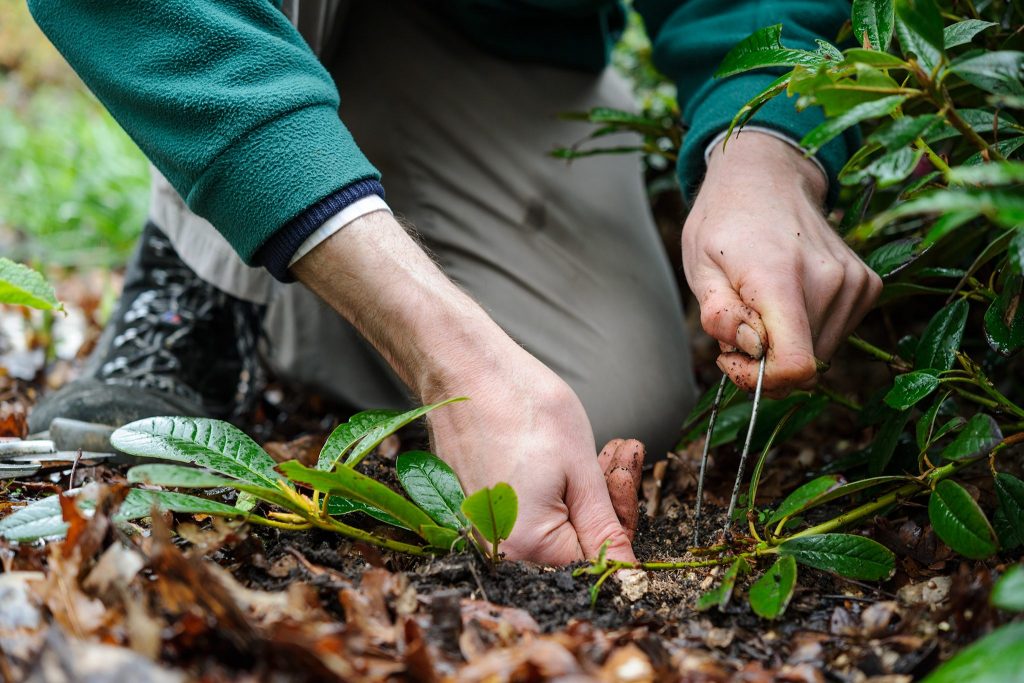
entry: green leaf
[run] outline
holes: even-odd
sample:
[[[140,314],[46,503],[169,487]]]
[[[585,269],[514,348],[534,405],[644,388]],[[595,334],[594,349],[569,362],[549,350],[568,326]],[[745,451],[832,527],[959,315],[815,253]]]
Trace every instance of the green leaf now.
[[[814,128],[804,136],[800,143],[806,150],[808,154],[814,154],[824,145],[847,129],[865,120],[891,115],[906,99],[906,95],[891,95],[875,100],[861,103],[851,108],[837,117],[828,119]]]
[[[933,369],[943,371],[948,370],[952,367],[956,354],[960,347],[967,319],[969,305],[965,299],[958,299],[936,313],[926,328],[917,349],[914,366],[919,369]]]
[[[868,45],[874,49],[883,52],[887,50],[893,35],[895,18],[893,0],[854,0],[852,8],[852,26],[855,40],[862,45],[866,34]]]
[[[962,650],[924,679],[922,683],[998,683],[1019,682],[1024,668],[1024,621],[1004,625],[993,632]]]
[[[53,288],[45,279],[42,274],[24,265],[17,263],[6,258],[0,256],[0,304],[12,304],[25,306],[43,310],[51,310],[56,311],[63,310],[63,306],[57,299]]]
[[[749,602],[754,612],[765,619],[774,619],[783,614],[789,603],[795,589],[797,574],[796,560],[791,556],[785,556],[776,561],[768,571],[752,585],[749,591]]]
[[[422,525],[434,525],[433,520],[424,512],[410,501],[381,483],[346,466],[341,466],[330,472],[309,468],[296,461],[286,461],[279,466],[281,472],[294,481],[305,484],[320,492],[335,494],[369,505],[394,517],[406,528],[418,533]]]
[[[461,512],[461,505],[465,497],[456,473],[443,461],[433,454],[422,451],[410,451],[399,456],[396,463],[396,468],[398,479],[411,499],[441,526],[457,530],[466,526],[466,521]]]
[[[1006,571],[994,585],[989,601],[995,606],[1006,611],[1017,612],[1024,612],[1024,565],[1018,564]]]
[[[843,184],[857,184],[869,178],[875,178],[879,189],[884,189],[904,181],[918,166],[924,155],[924,151],[904,147],[886,153],[876,159],[859,171],[846,174],[841,177]]]
[[[894,274],[913,261],[916,256],[916,247],[918,243],[917,239],[908,238],[891,241],[879,247],[865,258],[865,263],[881,277],[887,277]]]
[[[689,429],[693,425],[703,418],[707,417],[711,409],[718,390],[718,383],[715,383],[702,395],[693,409],[684,421],[683,430]],[[738,386],[728,381],[723,390],[720,406],[728,406],[730,402],[734,399],[739,392]],[[706,430],[707,424],[706,419],[702,421],[703,426],[696,429],[699,434]]]
[[[728,140],[737,126],[742,126],[767,102],[787,89],[791,79],[791,74],[786,73],[778,78],[741,107],[730,123],[726,138]]]
[[[344,454],[371,430],[402,414],[399,410],[370,410],[358,413],[350,417],[348,421],[337,426],[331,433],[320,452],[316,468],[322,470],[331,470]]]
[[[133,489],[125,499],[114,518],[115,521],[126,521],[150,516],[153,507],[163,510],[179,513],[208,515],[231,518],[245,518],[248,514],[232,506],[216,501],[181,493],[151,490]]]
[[[354,467],[367,455],[373,451],[383,440],[395,432],[419,418],[436,409],[453,403],[468,400],[464,397],[457,397],[433,404],[420,407],[392,417],[380,423],[368,430],[365,434],[353,448],[345,463],[348,467]]]
[[[873,475],[881,474],[888,467],[910,415],[909,411],[895,411],[890,413],[878,430],[873,441],[869,447],[868,454],[869,473]]]
[[[1018,185],[1024,182],[1024,162],[1003,161],[1001,162],[992,162],[975,166],[962,166],[952,169],[948,176],[950,182],[992,185]]]
[[[967,82],[987,92],[998,95],[1024,96],[1024,85],[1021,80],[1024,69],[1024,52],[1010,51],[982,52],[975,54],[968,54],[952,63],[949,68],[950,72],[954,73]]]
[[[483,537],[495,546],[503,540],[508,538],[512,532],[518,512],[518,501],[515,491],[506,483],[499,483],[489,488],[482,488],[466,498],[461,505],[461,511]]]
[[[251,484],[235,479],[223,477],[198,468],[166,464],[146,464],[133,467],[126,473],[127,482],[167,487],[204,489],[226,487],[247,493],[257,498],[289,510],[297,511],[296,503],[289,498],[279,489]]]
[[[939,385],[939,379],[932,370],[919,370],[909,373],[896,376],[892,388],[886,395],[884,399],[887,404],[897,410],[906,410],[935,391]]]
[[[839,475],[824,475],[802,485],[785,498],[769,517],[766,523],[768,525],[776,524],[783,519],[807,507],[816,499],[844,483]]]
[[[827,491],[819,496],[806,502],[802,507],[795,510],[791,513],[790,517],[800,514],[810,509],[839,498],[882,485],[899,483],[905,484],[915,480],[911,477],[890,475],[886,476],[874,477],[843,484]]]
[[[332,494],[327,503],[327,515],[334,517],[338,517],[357,512],[363,513],[383,523],[400,528],[410,530],[408,526],[394,517],[371,505],[355,500]]]
[[[895,560],[893,553],[879,543],[865,537],[847,534],[822,534],[792,538],[778,546],[780,556],[792,556],[801,564],[825,571],[833,572],[849,578],[865,580],[880,580],[888,578],[894,570]]]
[[[957,436],[942,452],[941,457],[948,461],[958,461],[989,452],[999,444],[1003,437],[997,422],[989,414],[979,413],[972,417],[963,429]]]
[[[943,32],[944,36],[944,47],[947,49],[965,44],[971,42],[976,35],[987,29],[998,25],[997,23],[973,19],[968,19],[950,25],[945,27]]]
[[[1010,158],[1022,146],[1024,146],[1024,136],[1018,136],[1000,140],[988,147],[997,151],[1004,157]],[[985,160],[980,150],[966,159],[962,165],[967,167],[974,166],[980,166],[991,162]]]
[[[1009,356],[1024,348],[1024,279],[1016,274],[1007,278],[1004,288],[986,311],[984,318],[984,329],[986,340],[991,348],[1002,355]]]
[[[741,430],[746,428],[749,423],[753,403],[749,401],[745,401],[720,410],[712,436],[709,447],[714,448],[736,440]],[[690,443],[705,436],[708,424],[708,418],[705,419],[693,427],[684,437],[682,441],[683,444]]]
[[[1010,474],[999,472],[994,477],[999,510],[1003,513],[1009,525],[1020,532],[1024,530],[1024,482]]]
[[[880,68],[898,68],[904,66],[905,62],[900,57],[884,52],[859,48],[849,48],[844,53],[846,64],[862,64]]]
[[[186,462],[260,486],[275,488],[280,476],[275,470],[276,462],[247,435],[229,423],[214,419],[186,417],[153,417],[133,422],[115,431],[111,437],[113,447],[130,455]]]
[[[1015,549],[1024,544],[1024,536],[1021,529],[1011,526],[1007,520],[1002,507],[997,507],[992,516],[992,524],[997,536],[1001,550],[1010,551]]]
[[[925,136],[931,130],[935,128],[943,122],[943,118],[933,113],[919,116],[904,116],[888,123],[879,128],[867,138],[867,142],[873,142],[883,146],[890,150],[904,147],[912,143],[919,137]]]
[[[994,530],[978,505],[964,488],[952,480],[942,480],[935,488],[929,499],[928,508],[929,518],[938,537],[955,551],[971,559],[984,559],[996,553],[998,546]]]
[[[803,50],[785,48],[781,43],[782,23],[757,30],[738,44],[726,55],[714,76],[721,78],[758,68],[802,65],[816,67],[826,62],[820,54]]]
[[[436,525],[424,525],[419,528],[421,534],[431,547],[448,552],[457,552],[465,548],[465,541],[458,531],[449,528]]]
[[[1018,274],[1024,274],[1024,229],[1017,229],[1008,246],[1008,257],[1009,263],[1014,272]]]
[[[931,71],[939,64],[944,55],[944,47],[943,20],[934,0],[896,0],[895,7],[896,19],[896,32],[904,52],[916,55],[918,61],[926,70]]]
[[[721,611],[726,607],[731,599],[737,579],[741,573],[746,574],[749,570],[749,563],[743,558],[737,558],[724,573],[721,582],[718,586],[699,597],[694,607],[699,611],[706,611],[717,606]]]

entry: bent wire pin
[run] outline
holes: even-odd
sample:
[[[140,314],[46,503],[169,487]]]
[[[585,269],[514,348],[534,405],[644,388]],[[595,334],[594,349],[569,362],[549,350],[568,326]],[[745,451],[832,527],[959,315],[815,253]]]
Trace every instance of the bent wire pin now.
[[[727,531],[731,522],[750,449],[760,404],[767,354],[764,354],[760,360],[750,420],[729,504],[723,531]],[[693,536],[694,547],[699,544],[699,534],[704,482],[711,441],[725,387],[729,377],[723,374],[712,407],[709,419],[708,428],[702,452],[697,491],[697,499],[693,524],[694,529]]]

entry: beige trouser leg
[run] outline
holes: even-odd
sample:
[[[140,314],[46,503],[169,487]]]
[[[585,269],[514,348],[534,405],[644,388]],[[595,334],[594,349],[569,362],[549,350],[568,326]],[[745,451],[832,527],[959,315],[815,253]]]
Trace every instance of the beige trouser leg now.
[[[330,69],[342,92],[341,115],[372,162],[382,171],[390,207],[414,224],[424,243],[452,279],[472,294],[507,332],[572,385],[589,413],[599,443],[614,437],[638,437],[658,456],[671,446],[695,395],[681,305],[669,265],[650,215],[637,157],[609,156],[567,164],[546,155],[554,146],[575,142],[589,127],[557,119],[557,113],[603,106],[633,108],[626,84],[609,70],[598,76],[503,60],[483,53],[428,12],[405,3],[356,2],[348,13]],[[153,220],[168,231],[186,262],[208,281],[240,297],[270,302],[267,323],[276,369],[289,378],[313,386],[361,408],[399,406],[408,402],[404,389],[376,353],[343,321],[300,285],[278,285],[263,272],[243,267],[210,225],[186,212],[174,192],[156,183]]]

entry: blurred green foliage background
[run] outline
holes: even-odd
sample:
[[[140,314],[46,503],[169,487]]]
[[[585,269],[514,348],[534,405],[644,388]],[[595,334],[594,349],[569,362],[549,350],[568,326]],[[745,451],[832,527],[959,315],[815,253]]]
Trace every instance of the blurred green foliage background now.
[[[70,266],[109,266],[124,262],[143,224],[147,208],[149,168],[144,155],[98,103],[36,27],[23,0],[0,0],[0,253],[16,260]]]

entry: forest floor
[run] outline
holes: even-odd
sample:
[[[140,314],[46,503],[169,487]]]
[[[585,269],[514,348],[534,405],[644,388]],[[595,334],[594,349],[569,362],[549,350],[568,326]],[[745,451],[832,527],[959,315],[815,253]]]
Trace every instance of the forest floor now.
[[[773,623],[756,617],[742,597],[752,579],[741,577],[731,602],[722,609],[696,611],[695,598],[715,585],[724,568],[652,572],[624,582],[609,580],[591,605],[592,576],[574,577],[572,570],[505,561],[493,566],[473,554],[427,559],[399,556],[319,532],[290,532],[181,515],[156,518],[143,525],[114,526],[105,510],[122,496],[126,465],[82,463],[75,468],[59,467],[29,479],[0,481],[0,517],[30,500],[96,481],[105,487],[96,513],[87,519],[70,506],[64,516],[71,524],[68,540],[29,545],[0,542],[0,678],[12,681],[441,681],[838,681],[888,683],[916,680],[961,647],[993,629],[1002,619],[987,601],[996,563],[956,558],[933,534],[922,506],[903,506],[890,517],[873,519],[859,528],[897,555],[897,573],[886,582],[867,584],[819,571],[804,571],[787,612]],[[0,312],[0,437],[24,437],[24,417],[41,392],[71,379],[95,338],[110,279],[80,272],[57,284],[72,314],[58,325],[57,359],[39,352],[47,340],[35,323],[10,309]],[[700,447],[697,442],[646,472],[635,549],[640,560],[688,559]],[[322,399],[271,383],[246,429],[277,459],[314,457],[333,425],[345,416]],[[759,492],[766,499],[779,499],[840,455],[860,447],[870,435],[836,410],[776,450]],[[734,448],[718,448],[706,491],[705,541],[722,527],[736,459]],[[393,458],[400,451],[423,443],[413,430],[387,440],[367,464],[376,477],[393,480]],[[709,349],[697,350],[699,366],[714,369]]]

